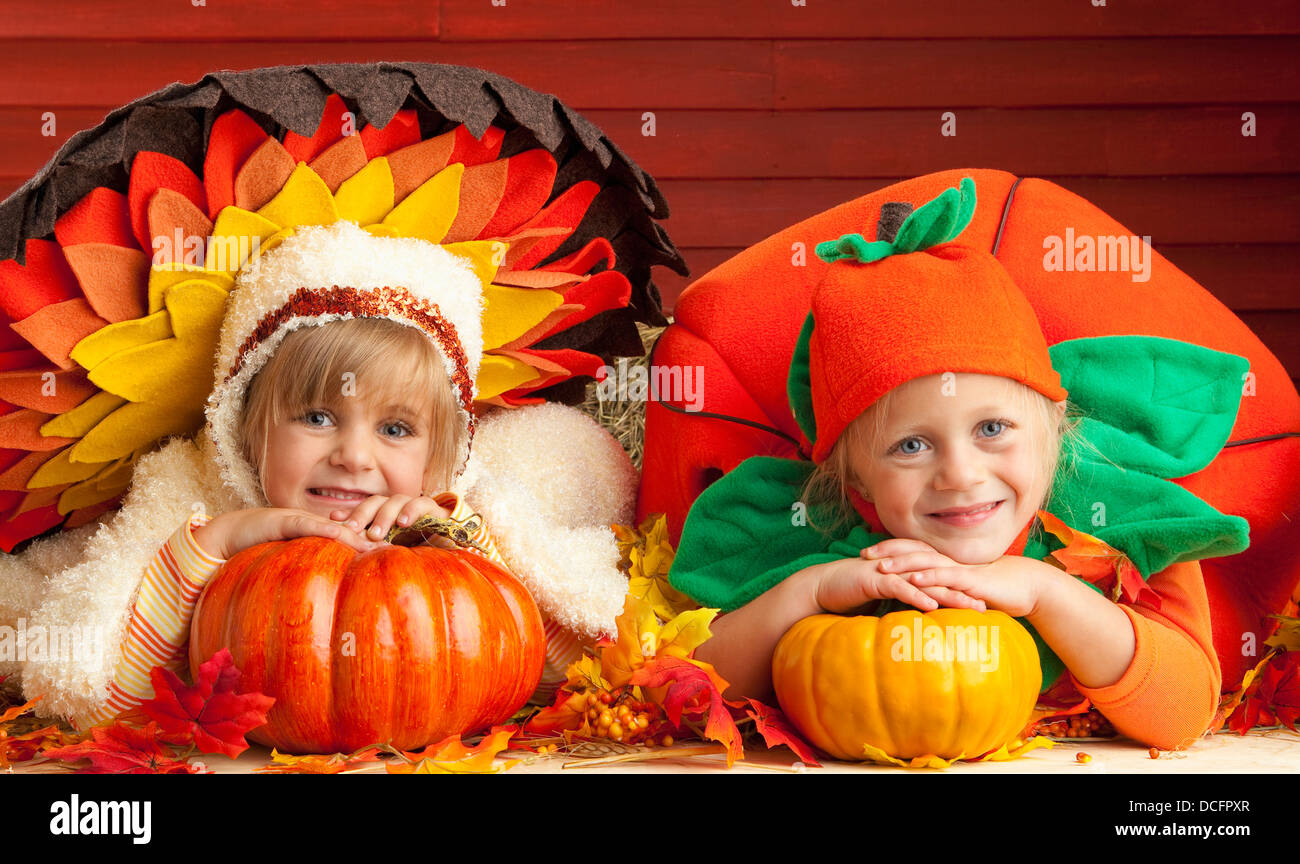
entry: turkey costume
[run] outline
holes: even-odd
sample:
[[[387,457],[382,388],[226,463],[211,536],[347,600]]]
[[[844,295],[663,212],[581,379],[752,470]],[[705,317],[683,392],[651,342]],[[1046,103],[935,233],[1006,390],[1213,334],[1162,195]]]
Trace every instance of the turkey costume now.
[[[851,422],[884,394],[915,378],[952,372],[980,373],[1016,380],[1056,403],[1069,398],[1085,417],[1079,428],[1087,445],[1066,444],[1045,510],[1072,528],[1095,536],[1128,555],[1151,590],[1119,605],[1135,627],[1135,657],[1119,681],[1091,689],[1078,684],[1026,620],[1039,650],[1045,691],[1066,704],[1086,697],[1123,733],[1169,750],[1185,746],[1206,731],[1218,707],[1221,673],[1213,644],[1206,593],[1197,560],[1240,552],[1249,545],[1249,524],[1239,517],[1225,515],[1168,479],[1197,472],[1213,459],[1234,426],[1247,360],[1176,340],[1135,336],[1069,340],[1048,348],[1029,302],[994,256],[959,240],[975,209],[975,184],[968,178],[869,241],[856,234],[821,244],[816,252],[831,264],[815,291],[789,367],[789,408],[811,445],[809,459],[752,456],[702,492],[688,512],[670,582],[702,604],[734,611],[804,567],[859,555],[862,549],[889,538],[872,504],[850,488],[854,517],[831,531],[817,528],[836,522],[831,511],[791,518],[807,480]],[[1065,545],[1030,521],[1004,553],[1044,559]],[[894,600],[873,614],[906,607]],[[952,311],[955,296],[963,299],[961,313]]]
[[[451,497],[438,502],[483,517],[502,558],[535,597],[553,641],[572,647],[611,632],[627,590],[611,525],[631,521],[638,473],[617,442],[586,415],[561,403],[582,401],[586,380],[614,356],[641,353],[635,322],[663,323],[649,267],[661,263],[684,271],[680,257],[654,221],[667,211],[652,181],[584,119],[555,99],[481,70],[426,64],[349,64],[211,74],[195,85],[176,85],[116,111],[97,129],[75,135],[45,169],[0,207],[0,251],[17,259],[0,264],[0,304],[11,325],[0,392],[10,411],[0,419],[4,464],[0,537],[12,553],[0,558],[0,623],[28,636],[62,627],[85,635],[91,650],[29,656],[0,653],[0,668],[44,716],[63,716],[80,728],[104,719],[133,608],[156,556],[192,545],[191,528],[222,512],[269,505],[236,432],[246,387],[289,331],[347,317],[382,317],[422,330],[438,350],[458,405],[458,457]],[[548,651],[548,663],[559,665],[564,651]]]

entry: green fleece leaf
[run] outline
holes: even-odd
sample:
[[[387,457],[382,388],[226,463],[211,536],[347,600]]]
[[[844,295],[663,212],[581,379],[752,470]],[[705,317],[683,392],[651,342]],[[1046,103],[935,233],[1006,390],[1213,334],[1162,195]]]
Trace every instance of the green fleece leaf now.
[[[959,188],[947,188],[938,196],[910,214],[900,227],[893,244],[895,254],[903,254],[923,250],[953,240],[967,227],[973,216],[976,204],[976,194],[973,180],[969,177],[961,179]]]
[[[1068,449],[1064,456],[1047,510],[1070,525],[1093,535],[1128,555],[1145,579],[1175,563],[1235,554],[1249,547],[1249,523],[1241,517],[1225,515],[1194,494],[1176,484],[1136,470],[1127,470],[1094,459],[1084,451],[1074,461]]]
[[[1074,402],[1086,410],[1081,430],[1090,443],[1115,464],[1163,478],[1179,478],[1198,472],[1211,463],[1227,441],[1235,422],[1250,361],[1238,356],[1171,339],[1132,335],[1083,338],[1061,342],[1049,349],[1053,365]]]
[[[806,318],[796,343],[787,380],[787,395],[796,421],[810,443],[816,445],[816,421],[812,403],[810,367],[810,340],[814,327],[813,315],[810,311]]]
[[[730,611],[747,603],[804,567],[857,555],[863,547],[887,538],[884,534],[870,535],[860,523],[851,531],[847,524],[839,537],[828,535],[817,528],[832,523],[837,515],[829,508],[805,515],[799,502],[804,486],[814,467],[809,462],[771,457],[752,457],[704,490],[689,511],[669,577],[670,584],[704,605]],[[840,541],[833,552],[830,548],[834,541]],[[849,551],[853,542],[862,543]]]

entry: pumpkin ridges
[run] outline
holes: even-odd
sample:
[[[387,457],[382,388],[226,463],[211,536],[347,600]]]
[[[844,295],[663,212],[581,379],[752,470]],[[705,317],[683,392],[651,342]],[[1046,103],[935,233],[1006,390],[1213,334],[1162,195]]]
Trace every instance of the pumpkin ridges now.
[[[774,682],[779,679],[792,680],[791,688],[784,691],[776,691],[776,697],[783,713],[792,719],[799,718],[799,722],[810,730],[805,733],[812,743],[820,747],[823,739],[818,737],[818,733],[822,732],[815,719],[810,717],[805,720],[804,706],[810,703],[813,697],[811,692],[812,684],[811,676],[794,676],[789,668],[798,662],[798,646],[803,645],[806,640],[792,639],[790,651],[774,650],[772,672],[772,678]],[[801,620],[792,625],[791,632],[797,628],[810,629],[816,627],[815,616]]]
[[[413,661],[424,669],[434,670],[442,656],[437,647],[446,642],[436,637],[434,633],[441,610],[434,611],[431,591],[421,591],[408,598],[412,608],[407,608],[407,619],[400,630],[407,635],[407,648],[398,652],[409,664]],[[407,675],[401,687],[404,722],[399,725],[403,728],[417,730],[421,738],[433,737],[437,731],[434,727],[436,718],[432,713],[422,714],[418,706],[427,705],[440,698],[438,687],[430,674]],[[397,745],[404,749],[420,745],[403,741]],[[419,656],[411,657],[417,651]]]
[[[971,664],[980,662],[978,647],[980,631],[976,630],[975,644],[966,646],[975,650],[975,657],[967,657],[966,664],[959,665],[962,680],[956,688],[960,711],[970,702],[986,698],[981,687],[988,676]],[[1007,725],[1006,712],[998,713],[990,712],[983,726],[978,730],[978,734],[969,736],[968,740],[973,739],[981,742],[990,741],[997,741],[996,747],[1006,739],[998,740],[1003,728]],[[1001,613],[991,609],[985,616],[993,616],[994,620],[986,623],[982,626],[997,627],[1001,639],[1002,624],[997,618]],[[966,752],[965,756],[978,756],[992,748],[979,745],[974,752]],[[953,622],[954,626],[968,626],[962,617]],[[952,739],[948,744],[949,749],[955,748],[956,742]],[[1001,647],[999,646],[999,666],[1003,661]],[[962,730],[954,730],[954,740]],[[989,644],[992,645],[992,630],[990,629]]]
[[[273,627],[271,607],[261,610],[254,601],[256,593],[253,589],[258,581],[259,565],[274,554],[275,550],[264,543],[233,557],[230,564],[238,575],[232,585],[226,608],[233,608],[237,614],[224,616],[220,643],[210,646],[214,652],[225,646],[230,648],[234,664],[241,669],[241,687],[267,693],[266,676],[267,665],[266,648],[266,636]],[[263,638],[250,640],[244,635],[249,632],[248,619],[255,614],[262,618],[262,626],[252,628],[253,634],[259,634]],[[248,734],[252,740],[272,746],[264,727],[259,727]],[[278,698],[268,714],[268,720],[278,708],[282,714]]]
[[[540,678],[544,659],[544,637],[536,605],[511,573],[472,553],[427,547],[385,547],[362,555],[328,538],[297,538],[235,555],[209,584],[196,607],[191,662],[195,664],[225,644],[241,657],[246,687],[278,697],[265,725],[249,738],[288,752],[346,751],[387,739],[403,749],[415,749],[454,734],[463,734],[505,719],[525,701]],[[343,634],[352,631],[356,653],[343,655]]]
[[[929,613],[911,611],[888,614],[882,619],[869,617],[815,616],[796,623],[780,640],[773,658],[773,682],[784,711],[812,742],[838,758],[861,759],[864,742],[902,760],[932,753],[943,758],[976,757],[1012,739],[1029,719],[1041,683],[1036,651],[1027,631],[1003,612],[980,613],[958,609],[944,609]],[[911,641],[914,620],[924,626],[983,626],[991,629],[973,631],[978,644],[981,633],[990,638],[992,625],[999,626],[999,667],[982,671],[978,654],[963,661],[925,660],[926,636],[922,628],[921,655],[910,660],[894,659],[891,643],[895,641],[894,629]],[[940,630],[945,656],[948,646],[946,629]]]
[[[274,645],[291,650],[275,651],[276,660],[292,669],[299,664],[312,672],[311,686],[297,688],[299,692],[305,691],[310,697],[283,701],[283,717],[291,719],[284,736],[299,745],[329,734],[332,722],[331,706],[336,703],[333,693],[333,667],[339,646],[334,624],[338,620],[336,598],[344,592],[347,571],[339,572],[340,563],[350,560],[352,550],[325,538],[309,538],[309,544],[300,544],[295,569],[289,578],[276,581],[276,602],[272,617],[273,626],[264,636],[263,650],[270,654]],[[292,597],[302,597],[300,620],[290,620],[289,613],[294,607]],[[272,681],[284,679],[267,668]],[[262,574],[271,582],[277,575],[273,572]],[[286,639],[291,633],[296,639]]]
[[[482,653],[485,664],[492,675],[487,692],[490,698],[483,703],[483,712],[475,720],[476,724],[485,724],[498,712],[506,697],[513,695],[509,670],[510,641],[506,637],[507,628],[518,633],[518,627],[502,594],[493,571],[488,580],[498,589],[490,595],[490,609],[486,612],[499,621],[498,635],[494,643],[487,639],[488,628],[484,629],[483,643],[486,649]]]
[[[465,650],[468,646],[457,626],[458,617],[457,608],[462,599],[459,595],[460,584],[450,578],[450,574],[439,573],[439,578],[445,581],[437,595],[442,601],[445,638],[440,644],[446,647],[444,662],[440,668],[444,671],[443,682],[444,689],[443,703],[454,706],[459,712],[448,717],[445,726],[468,727],[470,723],[478,721],[478,712],[474,710],[483,697],[468,692],[469,679],[476,680],[481,673],[482,664],[481,660],[482,620],[478,615],[477,641],[472,654]],[[456,675],[455,660],[459,657],[470,663],[464,675]],[[464,694],[477,696],[473,699],[459,698]],[[440,730],[443,735],[451,733]]]
[[[540,615],[523,585],[504,569],[494,564],[489,579],[497,590],[492,598],[501,600],[501,612],[520,638],[515,644],[544,644],[545,636]],[[512,644],[502,637],[498,646],[501,652],[496,665],[498,672],[497,692],[501,695],[500,704],[521,705],[531,694],[533,687],[529,682],[540,680],[545,654],[535,653],[526,658],[532,661],[524,670],[524,675],[509,675],[507,671],[511,665],[507,663],[505,654],[512,653]]]

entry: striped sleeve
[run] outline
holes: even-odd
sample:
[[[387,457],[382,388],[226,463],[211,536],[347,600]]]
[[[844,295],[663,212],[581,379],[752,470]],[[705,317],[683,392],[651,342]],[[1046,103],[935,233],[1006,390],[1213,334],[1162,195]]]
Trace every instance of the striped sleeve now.
[[[528,702],[535,704],[551,704],[559,687],[567,680],[567,667],[581,658],[583,651],[583,642],[575,634],[559,625],[543,613],[542,617],[546,642],[546,652],[541,681]],[[441,506],[450,510],[450,518],[464,520],[475,513],[455,492],[446,492],[434,499]],[[488,558],[510,570],[509,566],[501,555],[487,527],[480,518],[480,527],[472,539],[485,551]]]
[[[225,561],[206,552],[193,537],[193,529],[211,521],[205,514],[195,514],[168,539],[148,566],[133,606],[117,667],[107,689],[107,701],[86,725],[100,725],[154,697],[150,671],[156,665],[178,671],[186,666],[190,617],[202,589]]]

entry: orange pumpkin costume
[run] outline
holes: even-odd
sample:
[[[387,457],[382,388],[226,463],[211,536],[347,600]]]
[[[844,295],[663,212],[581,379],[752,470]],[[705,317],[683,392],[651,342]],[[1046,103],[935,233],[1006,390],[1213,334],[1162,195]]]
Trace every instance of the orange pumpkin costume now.
[[[1068,395],[1085,413],[1080,428],[1098,460],[1072,445],[1064,463],[1079,469],[1069,476],[1058,474],[1047,509],[1126,553],[1157,597],[1123,607],[1135,627],[1136,651],[1128,669],[1114,685],[1079,689],[1124,733],[1167,749],[1184,745],[1207,730],[1216,708],[1222,678],[1211,635],[1209,609],[1198,560],[1240,552],[1248,545],[1246,520],[1224,515],[1171,480],[1202,470],[1220,450],[1236,417],[1246,359],[1180,341],[1136,336],[1067,340],[1048,349],[1029,303],[995,257],[954,238],[966,228],[975,208],[974,184],[968,179],[910,215],[894,235],[872,243],[855,234],[817,246],[817,254],[835,263],[822,275],[789,364],[788,395],[791,412],[814,463],[822,462],[848,423],[888,391],[913,378],[945,372],[974,372],[1012,378],[1058,402]],[[861,521],[837,537],[791,521],[788,509],[813,467],[807,462],[760,456],[746,460],[698,496],[686,520],[671,577],[673,585],[703,603],[728,610],[743,605],[793,573],[815,564],[850,556],[887,537],[871,503],[850,495]],[[1043,665],[1044,690],[1073,683],[1050,648],[1035,633]],[[1006,552],[1044,559],[1052,541],[1031,537],[1031,522]],[[1098,503],[1106,505],[1099,529],[1087,519]]]
[[[1087,201],[1048,181],[979,169],[947,171],[903,181],[811,217],[751,247],[695,281],[676,303],[675,320],[658,341],[652,359],[657,366],[695,366],[703,372],[703,410],[695,414],[669,402],[649,402],[638,516],[666,512],[671,538],[679,539],[691,505],[711,483],[755,455],[790,457],[809,452],[809,441],[790,410],[785,379],[814,288],[832,266],[807,253],[816,242],[876,223],[887,201],[924,202],[967,175],[975,179],[981,203],[961,237],[962,244],[990,251],[1030,302],[1049,346],[1080,338],[1131,335],[1169,338],[1247,359],[1249,372],[1229,436],[1210,464],[1170,480],[1220,512],[1238,515],[1250,524],[1250,548],[1200,561],[1215,651],[1225,690],[1233,690],[1259,658],[1247,648],[1262,644],[1276,624],[1268,615],[1283,610],[1300,575],[1300,397],[1280,362],[1230,310],[1154,250],[1150,250],[1149,279],[1137,282],[1127,271],[1044,269],[1044,238],[1059,236],[1121,237],[1133,233]]]

